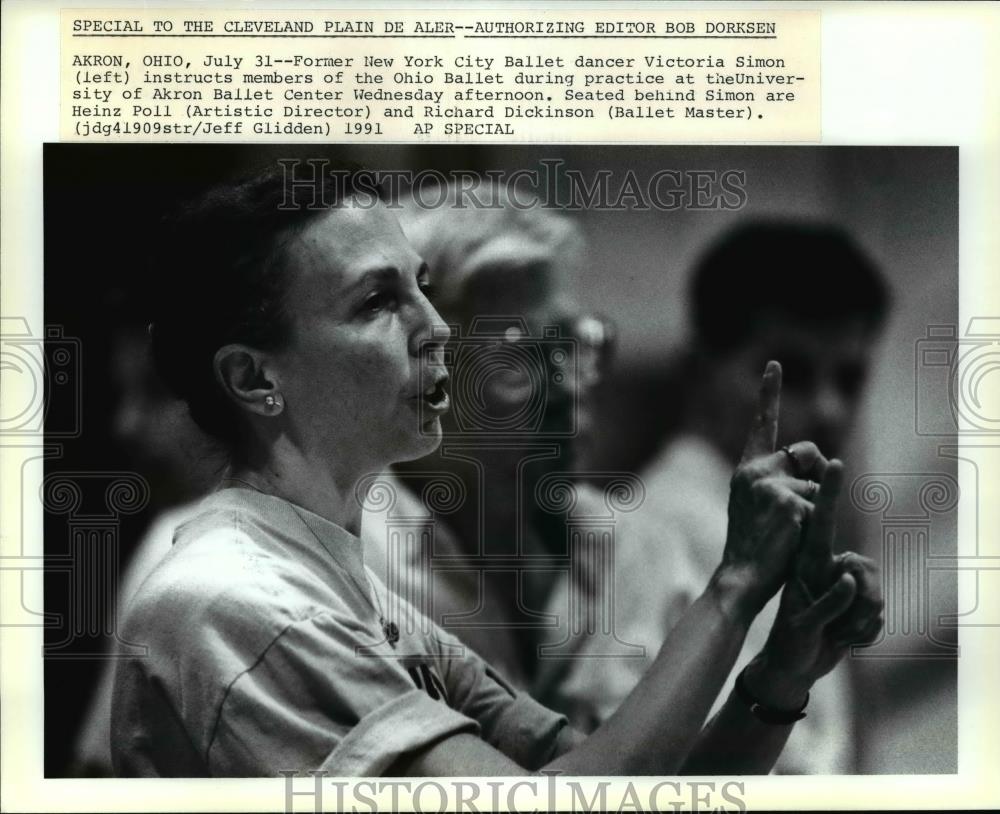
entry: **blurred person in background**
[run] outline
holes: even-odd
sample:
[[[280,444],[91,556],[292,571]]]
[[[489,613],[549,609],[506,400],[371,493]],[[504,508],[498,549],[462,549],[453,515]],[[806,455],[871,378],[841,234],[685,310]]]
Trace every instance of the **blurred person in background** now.
[[[523,192],[485,183],[475,190],[476,204],[455,186],[415,192],[402,200],[398,214],[405,234],[435,275],[432,298],[443,319],[454,327],[451,343],[452,411],[442,419],[444,443],[434,456],[397,468],[392,512],[366,511],[364,533],[374,567],[382,576],[391,558],[400,570],[401,593],[499,669],[518,687],[533,689],[538,675],[538,647],[553,636],[543,617],[560,572],[546,558],[566,555],[565,515],[540,507],[535,487],[549,473],[571,473],[591,430],[590,396],[608,360],[614,335],[608,321],[584,312],[572,293],[574,271],[587,255],[584,234],[572,219]],[[388,556],[391,515],[422,519],[429,552],[417,545],[408,548],[405,563]],[[418,498],[441,472],[459,479],[464,499],[449,512],[434,511]],[[577,491],[577,509],[604,504],[596,489],[581,486]],[[427,574],[425,557],[430,554],[450,567]],[[566,362],[564,372],[553,370],[552,357]]]
[[[768,358],[780,361],[784,371],[780,443],[809,437],[827,454],[840,455],[853,423],[874,349],[889,308],[889,294],[878,268],[847,233],[831,225],[791,220],[748,222],[726,233],[706,250],[694,272],[689,297],[695,335],[679,379],[692,385],[684,395],[682,427],[653,458],[642,473],[647,498],[639,510],[618,523],[614,629],[623,640],[645,647],[646,659],[602,659],[597,670],[585,636],[578,639],[578,660],[563,662],[564,673],[550,677],[547,702],[587,731],[606,718],[642,677],[658,645],[710,577],[725,538],[731,471],[740,454],[739,433],[754,409],[746,394],[755,372]],[[814,689],[808,717],[797,726],[776,766],[778,773],[843,773],[855,770],[852,724],[853,707],[846,666],[842,665]],[[732,674],[736,675],[762,646],[778,605],[773,600],[754,622]],[[558,613],[566,604],[566,596],[556,596],[553,607]]]
[[[127,455],[131,465],[149,481],[152,507],[160,511],[183,504],[203,495],[212,479],[211,443],[192,421],[184,403],[171,395],[156,374],[150,359],[148,325],[117,322],[110,359],[112,385],[116,396],[116,403],[110,417],[111,440]],[[215,467],[221,466],[217,458]]]
[[[214,445],[192,421],[184,402],[170,394],[155,372],[149,350],[148,325],[135,323],[135,314],[142,309],[134,301],[116,304],[108,323],[116,325],[110,356],[110,377],[117,401],[110,416],[110,437],[127,458],[131,467],[146,479],[150,487],[150,523],[132,550],[118,582],[117,609],[124,609],[150,571],[170,549],[175,529],[192,515],[201,497],[207,492],[221,465]],[[69,773],[74,777],[112,777],[110,734],[111,700],[116,658],[110,657],[102,666],[94,690],[76,736]]]

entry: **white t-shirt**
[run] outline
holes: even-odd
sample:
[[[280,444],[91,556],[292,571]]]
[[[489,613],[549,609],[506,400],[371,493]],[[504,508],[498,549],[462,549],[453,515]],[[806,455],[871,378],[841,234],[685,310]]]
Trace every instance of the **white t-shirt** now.
[[[128,776],[276,776],[281,771],[325,770],[339,776],[379,775],[401,756],[459,732],[474,732],[526,769],[537,769],[554,757],[565,718],[516,692],[476,655],[398,599],[389,603],[384,586],[365,566],[361,541],[337,525],[274,496],[234,487],[209,495],[195,518],[179,527],[173,548],[147,579],[126,612],[122,633],[127,641],[149,646],[148,657],[123,660],[117,671],[113,701],[112,746],[116,774]],[[382,620],[387,607],[399,632],[398,642],[387,641]]]
[[[541,655],[542,648],[569,639],[570,617],[568,613],[550,614],[545,604],[534,598],[542,595],[539,582],[551,584],[548,595],[565,588],[571,574],[584,584],[589,559],[569,564],[567,540],[548,540],[544,549],[534,535],[542,534],[528,522],[521,530],[520,553],[512,553],[499,568],[479,547],[480,540],[460,540],[446,518],[433,512],[399,474],[380,476],[378,490],[373,489],[365,503],[361,536],[365,545],[366,564],[390,589],[468,645],[503,673],[510,683],[546,703],[553,666],[566,667],[563,656]],[[572,518],[579,530],[586,519],[594,519],[605,528],[609,510],[601,493],[592,485],[577,482],[573,488]],[[495,583],[483,577],[489,569],[510,574],[512,581]],[[565,536],[572,519],[567,515],[556,529]],[[504,587],[520,589],[520,593],[503,592]],[[527,644],[536,646],[533,654]],[[531,589],[525,584],[534,579]]]
[[[101,669],[97,684],[87,707],[74,747],[74,769],[88,776],[109,776],[113,774],[111,755],[111,741],[110,728],[115,668],[115,663],[120,651],[116,645]],[[166,511],[156,517],[139,543],[120,581],[118,607],[127,607],[148,575],[171,549],[176,528],[196,514],[200,500],[189,502]]]

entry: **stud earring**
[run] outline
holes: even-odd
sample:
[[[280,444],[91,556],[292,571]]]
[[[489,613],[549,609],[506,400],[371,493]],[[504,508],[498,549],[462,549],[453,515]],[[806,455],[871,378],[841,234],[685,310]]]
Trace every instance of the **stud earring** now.
[[[267,395],[264,400],[265,405],[272,410],[279,410],[282,408],[282,404],[280,398],[273,395]]]

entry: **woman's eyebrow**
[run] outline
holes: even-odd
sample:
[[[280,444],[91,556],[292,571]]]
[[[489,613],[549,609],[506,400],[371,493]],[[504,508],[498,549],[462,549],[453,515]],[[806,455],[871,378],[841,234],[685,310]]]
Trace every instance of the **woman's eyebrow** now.
[[[397,281],[403,277],[403,273],[396,264],[372,268],[362,273],[358,279],[351,283],[347,284],[337,292],[337,296],[349,295],[353,291],[367,286],[375,282],[382,282]],[[429,268],[426,262],[421,261],[414,276],[417,278],[428,273]]]
[[[371,269],[365,272],[356,280],[352,283],[347,284],[343,289],[341,293],[347,293],[359,288],[365,287],[373,282],[380,282],[398,279],[401,275],[397,266],[385,266]]]

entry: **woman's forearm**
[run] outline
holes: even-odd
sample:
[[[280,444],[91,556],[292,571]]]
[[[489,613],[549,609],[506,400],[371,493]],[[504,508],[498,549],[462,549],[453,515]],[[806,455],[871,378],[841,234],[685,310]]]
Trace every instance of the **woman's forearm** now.
[[[767,723],[755,716],[749,705],[732,689],[726,702],[697,738],[695,746],[683,764],[680,773],[690,775],[705,775],[726,774],[757,775],[769,773],[780,755],[793,728],[793,723],[783,724]],[[759,660],[755,660],[747,670],[747,683],[756,699],[771,709],[800,710],[808,697],[809,686],[803,682],[792,681],[782,674],[760,669]]]
[[[749,625],[758,609],[749,586],[737,574],[719,571],[703,594],[684,614],[668,636],[652,666],[614,714],[577,747],[553,761],[547,768],[580,775],[601,774],[661,775],[678,773],[695,744],[707,716],[739,653]]]

